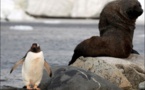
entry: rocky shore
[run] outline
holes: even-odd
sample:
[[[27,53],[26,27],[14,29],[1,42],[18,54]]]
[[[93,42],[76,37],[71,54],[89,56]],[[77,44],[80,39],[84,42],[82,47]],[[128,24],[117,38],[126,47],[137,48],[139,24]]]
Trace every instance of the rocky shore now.
[[[78,58],[76,62],[70,66],[54,66],[52,67],[52,71],[53,73],[51,79],[47,74],[45,70],[43,76],[40,86],[38,87],[42,90],[143,90],[145,89],[144,84],[145,83],[140,83],[144,81],[145,81],[145,72],[143,66],[144,68],[144,62],[140,63],[140,65],[137,65],[136,62],[137,60],[144,59],[142,56],[136,54],[132,54],[129,58],[125,59],[122,59],[110,57],[99,57],[95,58],[91,57],[85,57],[87,58],[82,57]],[[10,90],[26,90],[24,87],[20,88],[8,86],[1,86],[1,90],[9,89]]]
[[[52,78],[48,77],[45,71],[44,72],[43,78],[39,87],[40,87],[41,90],[95,90],[93,89],[102,90],[121,90],[120,88],[104,79],[99,76],[92,73],[88,71],[86,71],[82,69],[70,66],[61,66],[59,67],[55,67],[51,68],[53,69],[53,74]],[[26,89],[11,87],[7,86],[3,86],[2,89],[20,90],[24,90]]]

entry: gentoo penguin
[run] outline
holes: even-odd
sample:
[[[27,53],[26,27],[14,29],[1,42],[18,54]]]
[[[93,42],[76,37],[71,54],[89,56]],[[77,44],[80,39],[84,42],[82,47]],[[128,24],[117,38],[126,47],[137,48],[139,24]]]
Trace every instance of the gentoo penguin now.
[[[31,47],[23,58],[17,62],[15,64],[12,68],[10,72],[11,74],[12,72],[18,65],[23,64],[22,67],[22,74],[23,80],[25,84],[27,89],[34,89],[39,90],[38,85],[40,84],[43,74],[43,69],[45,66],[45,69],[50,77],[52,73],[51,70],[50,66],[46,61],[45,59],[44,61],[44,56],[42,51],[40,47],[37,43],[33,43]]]

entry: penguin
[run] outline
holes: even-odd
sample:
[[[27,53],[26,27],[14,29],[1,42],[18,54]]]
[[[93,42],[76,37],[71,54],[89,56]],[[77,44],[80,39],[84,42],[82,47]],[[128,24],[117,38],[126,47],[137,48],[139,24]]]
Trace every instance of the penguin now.
[[[46,61],[44,58],[43,52],[40,47],[37,43],[33,43],[31,47],[22,59],[16,62],[12,68],[11,67],[10,73],[12,73],[14,69],[16,69],[18,65],[22,64],[22,77],[27,89],[34,89],[39,90],[38,85],[40,84],[43,74],[43,68],[45,68],[45,69],[50,77],[51,77],[52,73],[50,66]]]

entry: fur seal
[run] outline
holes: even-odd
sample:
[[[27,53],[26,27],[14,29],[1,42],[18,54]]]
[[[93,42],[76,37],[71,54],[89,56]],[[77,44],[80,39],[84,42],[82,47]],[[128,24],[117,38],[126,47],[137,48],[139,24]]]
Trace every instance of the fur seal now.
[[[105,6],[100,15],[99,27],[100,33],[100,37],[98,36],[93,36],[90,38],[83,41],[75,47],[74,53],[70,62],[69,61],[69,65],[70,65],[75,62],[77,58],[81,56],[88,57],[107,56],[115,57],[120,58],[127,58],[133,50],[132,48],[133,46],[132,44],[135,25],[136,20],[143,12],[141,5],[138,1],[139,0],[117,0],[109,3]]]
[[[37,43],[33,43],[31,47],[23,58],[17,62],[15,64],[10,71],[11,74],[12,72],[18,65],[23,64],[22,67],[22,74],[23,80],[25,84],[27,89],[34,89],[39,90],[38,85],[40,84],[43,74],[43,69],[45,66],[45,69],[50,77],[52,73],[51,70],[50,66],[46,61],[45,59],[44,61],[44,57],[43,52],[40,47]]]

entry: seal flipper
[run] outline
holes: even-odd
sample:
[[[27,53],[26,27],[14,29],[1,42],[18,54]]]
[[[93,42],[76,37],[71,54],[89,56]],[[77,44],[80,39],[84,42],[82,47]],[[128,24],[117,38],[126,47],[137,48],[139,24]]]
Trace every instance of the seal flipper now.
[[[24,62],[24,58],[20,59],[22,60],[17,61],[10,71],[10,75],[11,74],[13,70],[17,68],[17,66],[23,63]]]
[[[44,64],[45,69],[50,77],[52,76],[52,71],[49,64],[46,62],[46,61],[45,59]]]
[[[139,52],[133,49],[132,49],[131,53],[134,54],[136,54],[140,55]]]

